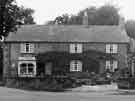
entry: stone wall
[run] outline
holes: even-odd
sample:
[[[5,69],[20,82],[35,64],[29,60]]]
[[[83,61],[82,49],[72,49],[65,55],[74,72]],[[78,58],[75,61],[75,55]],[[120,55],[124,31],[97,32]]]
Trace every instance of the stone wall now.
[[[19,42],[17,43],[6,43],[4,49],[4,53],[3,51],[4,55],[4,76],[8,76],[9,75],[13,76],[17,76],[18,58],[19,56],[23,56],[25,54],[20,53],[20,44]],[[40,53],[42,53],[52,51],[64,51],[69,52],[69,44],[71,43],[48,43],[50,42],[44,43],[40,43],[42,42],[36,43],[34,41],[35,46],[35,50],[33,55],[32,53],[31,55],[35,56],[35,54]],[[118,53],[116,54],[114,54],[114,56],[118,61],[118,68],[122,68],[126,67],[127,63],[128,44],[118,44]],[[83,51],[93,50],[103,52],[105,52],[105,43],[83,43]],[[105,67],[105,61],[101,61],[100,64],[100,72],[103,72]]]

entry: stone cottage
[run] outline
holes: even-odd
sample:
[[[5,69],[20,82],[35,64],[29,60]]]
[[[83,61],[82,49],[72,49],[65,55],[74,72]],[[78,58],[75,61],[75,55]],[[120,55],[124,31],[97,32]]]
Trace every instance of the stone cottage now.
[[[6,77],[35,77],[42,74],[47,75],[53,75],[55,66],[54,63],[57,59],[58,60],[62,63],[61,68],[67,70],[65,71],[69,73],[72,72],[72,73],[77,72],[81,73],[82,72],[92,72],[101,73],[108,69],[113,72],[114,70],[120,68],[118,69],[123,68],[127,66],[127,56],[129,49],[129,40],[126,33],[124,28],[120,25],[116,26],[110,26],[112,25],[104,26],[72,25],[28,25],[20,27],[16,33],[11,33],[6,39],[4,44],[3,53],[4,58],[3,65],[4,63],[3,72],[3,76]],[[69,60],[65,62],[62,61],[68,57],[67,55],[65,58],[58,57],[53,61],[44,61],[41,57],[42,63],[43,65],[38,66],[37,59],[37,54],[40,54],[44,58],[47,54],[51,54],[51,52],[68,54],[71,55]],[[51,56],[47,56],[50,57],[55,56],[53,55]],[[86,59],[87,57],[87,61],[83,61]]]

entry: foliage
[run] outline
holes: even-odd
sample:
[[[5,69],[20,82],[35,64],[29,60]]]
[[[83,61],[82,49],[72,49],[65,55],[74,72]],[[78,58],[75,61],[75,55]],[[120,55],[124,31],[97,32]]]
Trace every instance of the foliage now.
[[[21,8],[20,6],[20,11],[18,12],[20,12],[18,16],[19,16],[19,18],[23,20],[22,23],[22,24],[26,25],[31,24],[35,24],[33,16],[32,16],[34,12],[34,10],[30,8],[25,8],[22,6]]]
[[[33,14],[33,10],[31,9],[25,9],[20,7],[16,4],[15,0],[2,0],[4,1],[0,2],[0,36],[2,36],[7,37],[9,33],[9,32],[13,32],[16,31],[19,26],[26,23],[26,24],[34,24],[32,23],[32,19],[33,19],[31,15]],[[30,20],[30,23],[29,22]]]
[[[128,20],[125,25],[125,28],[127,33],[129,37],[135,38],[135,21],[133,20]]]
[[[98,25],[118,25],[119,21],[119,18],[118,9],[113,6],[106,5],[104,6],[100,7],[102,8],[97,9],[96,15],[95,18],[95,22],[96,20],[95,24]]]
[[[8,80],[8,82],[6,82],[6,86],[8,87],[21,89],[30,90],[36,90],[49,91],[56,92],[61,91],[65,91],[66,89],[75,87],[79,86],[81,86],[77,84],[75,80],[69,77],[65,78],[59,78],[51,77],[48,77],[44,78],[13,78]]]
[[[118,13],[118,8],[115,7],[111,5],[105,5],[99,8],[97,8],[93,6],[85,9],[81,11],[76,15],[69,16],[68,14],[65,14],[61,16],[56,17],[54,20],[48,22],[47,24],[57,24],[72,25],[82,25],[82,23],[83,17],[85,12],[87,12],[88,18],[88,24],[91,25],[118,25],[120,16]]]
[[[17,5],[16,5],[14,0],[2,0],[4,1],[0,2],[0,37],[2,35],[6,37],[10,31],[11,32],[12,32],[17,30],[17,26],[15,26],[19,24],[19,23],[17,15],[19,12],[18,13],[19,9]]]
[[[37,54],[37,64],[39,67],[40,69],[40,64],[41,64],[45,65],[46,63],[51,62],[53,65],[53,70],[54,74],[61,73],[65,74],[69,72],[69,65],[70,61],[75,60],[81,60],[83,63],[83,71],[87,72],[85,71],[93,72],[91,71],[95,72],[98,72],[99,63],[100,59],[102,61],[108,59],[113,59],[113,57],[112,56],[105,53],[101,53],[103,52],[88,50],[90,51],[85,51],[81,54],[71,54],[68,52],[58,52],[54,51],[50,52],[42,53]]]

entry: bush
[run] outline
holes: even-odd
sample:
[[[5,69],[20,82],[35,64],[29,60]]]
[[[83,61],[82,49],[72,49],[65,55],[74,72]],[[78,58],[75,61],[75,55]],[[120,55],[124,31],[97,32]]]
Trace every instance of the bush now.
[[[28,78],[24,78],[12,79],[8,79],[6,83],[7,87],[17,88],[21,89],[30,90],[38,90],[53,91],[63,91],[68,88],[76,87],[77,85],[74,79],[73,81],[71,78],[55,78],[52,77],[48,78],[38,79],[34,78],[36,79]]]

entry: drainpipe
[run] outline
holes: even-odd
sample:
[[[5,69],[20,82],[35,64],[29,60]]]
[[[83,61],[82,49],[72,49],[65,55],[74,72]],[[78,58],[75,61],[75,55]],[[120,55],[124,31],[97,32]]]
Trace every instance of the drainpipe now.
[[[132,76],[134,76],[134,70],[135,72],[134,67],[134,60],[132,60],[132,64],[131,69]]]
[[[2,48],[2,52],[3,50],[3,48],[5,39],[3,35],[1,35],[0,38],[0,47]],[[4,76],[4,72],[3,72],[5,68],[4,69],[4,65],[3,65],[2,78],[2,80]],[[3,59],[4,59],[4,55],[3,52],[1,54],[3,55]],[[3,62],[3,60],[1,61]],[[1,66],[1,68],[2,68],[2,67]]]

